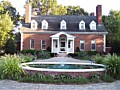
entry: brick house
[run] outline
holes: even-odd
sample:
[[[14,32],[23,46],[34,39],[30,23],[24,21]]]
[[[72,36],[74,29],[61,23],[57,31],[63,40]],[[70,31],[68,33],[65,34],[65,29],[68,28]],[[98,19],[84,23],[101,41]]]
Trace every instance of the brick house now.
[[[94,13],[90,13],[92,14],[88,16],[82,16],[74,15],[68,16],[70,15],[43,15],[37,16],[39,15],[32,16],[31,13],[31,6],[30,4],[26,4],[26,5],[25,23],[21,29],[21,50],[31,49],[40,50],[45,50],[49,47],[51,48],[51,52],[54,53],[66,52],[67,54],[70,53],[74,53],[77,47],[82,51],[93,51],[106,52],[106,36],[107,32],[102,22],[102,6],[100,5],[99,4],[96,8],[96,16],[94,16]]]

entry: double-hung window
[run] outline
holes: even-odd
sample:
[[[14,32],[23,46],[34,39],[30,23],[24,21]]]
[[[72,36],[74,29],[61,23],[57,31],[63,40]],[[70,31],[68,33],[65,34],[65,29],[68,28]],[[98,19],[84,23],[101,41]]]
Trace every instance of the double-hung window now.
[[[91,43],[91,50],[94,51],[96,50],[96,40],[92,40]]]
[[[34,39],[31,39],[30,42],[30,49],[34,49]]]
[[[45,40],[41,40],[41,50],[46,50],[46,41]]]
[[[82,52],[85,48],[85,41],[84,40],[80,40],[80,50],[82,50]]]

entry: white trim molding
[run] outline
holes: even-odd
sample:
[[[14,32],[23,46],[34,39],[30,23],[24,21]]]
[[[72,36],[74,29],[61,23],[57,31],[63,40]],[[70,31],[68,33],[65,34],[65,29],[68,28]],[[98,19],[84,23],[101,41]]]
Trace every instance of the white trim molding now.
[[[103,34],[103,43],[104,43],[103,47],[103,51],[106,52],[106,34]]]
[[[24,33],[20,32],[21,36],[21,42],[20,49],[22,52],[23,48],[23,34]]]

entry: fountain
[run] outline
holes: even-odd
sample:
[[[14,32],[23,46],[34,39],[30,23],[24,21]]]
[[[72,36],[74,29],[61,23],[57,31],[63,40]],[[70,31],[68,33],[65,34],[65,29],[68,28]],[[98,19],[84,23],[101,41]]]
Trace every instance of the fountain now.
[[[92,62],[88,63],[70,62],[67,62],[62,58],[60,58],[64,60],[60,60],[59,62],[34,62],[22,63],[21,66],[24,70],[31,74],[35,74],[40,72],[45,74],[48,75],[55,74],[53,75],[60,74],[68,74],[72,76],[81,76],[88,77],[92,74],[96,74],[103,75],[105,72],[105,66],[101,64],[91,63]]]

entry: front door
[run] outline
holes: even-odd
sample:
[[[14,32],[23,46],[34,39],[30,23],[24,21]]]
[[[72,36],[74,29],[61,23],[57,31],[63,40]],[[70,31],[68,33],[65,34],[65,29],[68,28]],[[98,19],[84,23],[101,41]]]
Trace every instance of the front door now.
[[[60,52],[66,52],[66,39],[65,38],[61,38],[60,41]]]

